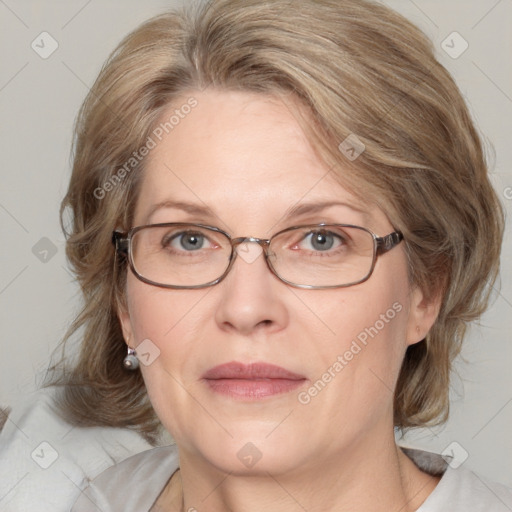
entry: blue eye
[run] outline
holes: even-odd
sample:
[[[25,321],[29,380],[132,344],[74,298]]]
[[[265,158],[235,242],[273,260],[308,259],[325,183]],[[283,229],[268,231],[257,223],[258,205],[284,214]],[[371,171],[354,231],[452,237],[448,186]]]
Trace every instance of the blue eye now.
[[[304,237],[303,242],[307,243],[309,247],[305,248],[322,252],[327,251],[331,249],[339,247],[343,243],[343,239],[339,236],[331,232],[322,230],[320,231],[314,231],[309,233]]]
[[[190,233],[186,233],[178,237],[179,242],[182,248],[189,250],[196,250],[201,249],[205,240],[204,235]]]
[[[162,246],[165,247],[170,247],[169,246],[175,250],[194,251],[204,249],[209,240],[201,232],[194,232],[190,231],[188,232],[184,232],[176,233],[166,237],[162,241]]]

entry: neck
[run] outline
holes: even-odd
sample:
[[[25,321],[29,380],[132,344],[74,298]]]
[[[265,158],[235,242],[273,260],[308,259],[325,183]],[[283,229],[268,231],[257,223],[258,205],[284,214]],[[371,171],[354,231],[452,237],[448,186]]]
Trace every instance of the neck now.
[[[207,510],[213,512],[235,511],[256,512],[267,510],[286,512],[308,510],[363,512],[369,510],[399,510],[403,512],[412,512],[418,509],[435,487],[440,479],[421,472],[396,445],[392,434],[378,443],[365,441],[318,461],[303,464],[293,471],[282,474],[236,475],[218,470],[205,463],[200,463],[186,453],[180,453],[180,471],[167,487],[159,502],[165,502],[167,511]]]

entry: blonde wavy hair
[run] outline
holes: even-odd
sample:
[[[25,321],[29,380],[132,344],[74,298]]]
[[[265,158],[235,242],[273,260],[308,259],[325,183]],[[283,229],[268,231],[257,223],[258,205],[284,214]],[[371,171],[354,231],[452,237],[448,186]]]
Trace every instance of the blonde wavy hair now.
[[[140,372],[126,371],[121,363],[127,351],[116,312],[123,304],[127,267],[116,259],[111,239],[114,228],[129,230],[146,159],[142,159],[119,180],[120,168],[144,145],[170,103],[188,92],[208,88],[249,91],[299,100],[304,129],[317,151],[341,181],[355,193],[378,205],[404,236],[409,262],[411,283],[420,287],[429,296],[442,296],[439,317],[425,340],[408,348],[396,387],[394,405],[395,425],[401,428],[430,425],[447,420],[451,364],[460,350],[467,323],[480,316],[487,305],[490,291],[497,275],[503,227],[503,211],[489,180],[482,145],[458,88],[445,68],[436,60],[431,43],[421,31],[397,13],[377,3],[360,0],[214,0],[209,3],[152,18],[127,36],[110,56],[80,110],[75,129],[73,168],[69,188],[61,207],[61,220],[66,210],[72,218],[67,239],[67,256],[83,292],[84,306],[65,336],[64,345],[75,335],[80,336],[80,352],[73,364],[62,362],[52,367],[51,382],[60,386],[59,410],[72,424],[132,427],[154,442],[160,425],[147,397]],[[365,145],[365,151],[352,162],[337,148],[352,133]],[[97,193],[109,181],[117,181],[106,193]]]

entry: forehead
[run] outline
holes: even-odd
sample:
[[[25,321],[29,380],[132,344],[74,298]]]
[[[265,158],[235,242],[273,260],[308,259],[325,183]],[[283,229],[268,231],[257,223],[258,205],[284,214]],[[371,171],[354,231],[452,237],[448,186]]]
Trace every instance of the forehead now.
[[[157,207],[177,203],[192,205],[219,218],[226,228],[238,220],[256,226],[256,221],[272,225],[291,212],[296,211],[301,204],[328,203],[336,202],[345,204],[345,214],[340,213],[340,222],[361,222],[376,213],[368,205],[364,205],[338,183],[333,173],[319,158],[306,138],[292,110],[293,103],[283,103],[278,98],[243,92],[210,91],[185,94],[174,102],[162,116],[163,124],[193,97],[197,105],[192,109],[184,109],[188,114],[181,114],[177,123],[168,125],[168,131],[158,140],[146,163],[136,211],[136,224],[156,222],[152,215]],[[356,209],[365,216],[355,216]],[[160,216],[158,222],[168,221]]]

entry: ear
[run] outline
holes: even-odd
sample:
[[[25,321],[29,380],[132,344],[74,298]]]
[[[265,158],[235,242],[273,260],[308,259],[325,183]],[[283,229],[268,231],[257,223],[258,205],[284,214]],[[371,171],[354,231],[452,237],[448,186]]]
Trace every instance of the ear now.
[[[124,340],[127,345],[133,347],[133,330],[132,328],[130,314],[126,305],[122,304],[123,305],[118,305],[117,311],[117,315],[120,322]]]
[[[442,298],[441,293],[433,294],[428,299],[420,288],[416,287],[411,292],[409,316],[407,328],[407,345],[411,345],[422,341],[427,335],[437,318],[439,313]]]

